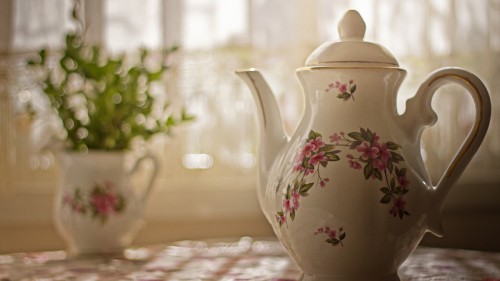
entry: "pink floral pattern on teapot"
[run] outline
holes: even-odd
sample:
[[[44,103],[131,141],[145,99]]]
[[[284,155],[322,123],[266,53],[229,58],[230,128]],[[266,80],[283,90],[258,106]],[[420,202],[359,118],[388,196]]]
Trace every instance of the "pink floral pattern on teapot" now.
[[[354,93],[356,90],[356,84],[354,84],[354,80],[352,79],[351,79],[348,84],[337,81],[328,85],[328,88],[325,89],[325,92],[335,91],[338,92],[337,97],[337,98],[341,99],[345,101],[349,99],[350,97],[354,102]]]
[[[364,180],[375,180],[383,182],[380,190],[383,195],[379,202],[383,204],[388,204],[392,202],[392,206],[389,210],[389,214],[402,219],[410,214],[406,209],[406,203],[404,196],[409,190],[409,181],[406,175],[406,169],[398,166],[405,159],[397,152],[401,146],[391,141],[381,142],[377,133],[368,129],[360,128],[360,130],[346,134],[342,132],[330,134],[330,143],[325,143],[321,134],[311,130],[305,142],[299,149],[294,161],[293,170],[294,175],[293,185],[288,184],[282,202],[282,209],[276,212],[276,219],[280,226],[287,223],[288,218],[293,221],[300,206],[300,199],[307,196],[311,188],[318,185],[324,189],[331,180],[321,175],[321,167],[325,168],[332,162],[341,160],[339,155],[342,151],[337,147],[343,147],[356,152],[346,154],[347,162],[350,168],[363,171]],[[342,227],[338,228],[339,237],[328,225],[317,230],[314,234],[325,233],[328,237],[327,242],[333,245],[341,244],[346,235]],[[282,183],[278,183],[277,191]]]

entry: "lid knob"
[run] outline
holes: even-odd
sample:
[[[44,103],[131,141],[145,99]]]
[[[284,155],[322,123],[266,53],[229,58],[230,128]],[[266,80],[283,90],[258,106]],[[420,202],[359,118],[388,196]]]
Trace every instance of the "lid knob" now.
[[[364,41],[364,37],[366,29],[365,23],[360,14],[354,10],[349,10],[344,15],[339,22],[338,29],[340,37],[340,41],[334,42],[327,42],[323,44],[310,54],[306,61],[306,66],[319,67],[335,67],[339,66],[346,67],[399,67],[398,62],[388,50],[382,46],[371,42]]]
[[[344,15],[340,21],[338,27],[338,29],[341,41],[363,41],[366,29],[366,25],[360,14],[355,10],[348,10]]]

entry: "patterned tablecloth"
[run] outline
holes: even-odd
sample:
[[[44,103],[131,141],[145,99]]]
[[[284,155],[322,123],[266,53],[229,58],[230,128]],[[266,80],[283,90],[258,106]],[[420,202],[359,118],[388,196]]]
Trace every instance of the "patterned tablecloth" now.
[[[32,253],[20,253],[0,255],[0,281],[23,280],[133,280],[140,281],[167,280],[270,280],[279,281],[298,280],[300,271],[278,242],[244,237],[233,242],[208,241],[185,241],[169,244],[127,249],[122,256],[68,257],[65,251],[56,251]],[[500,281],[500,253],[493,253],[462,250],[427,248],[420,247],[416,250],[400,269],[399,274],[403,280],[459,280]]]

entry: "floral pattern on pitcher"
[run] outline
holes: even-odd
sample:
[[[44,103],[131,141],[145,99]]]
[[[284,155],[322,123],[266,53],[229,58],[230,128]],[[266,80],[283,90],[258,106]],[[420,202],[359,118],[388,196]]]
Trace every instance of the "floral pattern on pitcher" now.
[[[382,142],[377,134],[369,129],[360,128],[360,132],[342,133],[335,133],[329,137],[335,146],[346,146],[351,150],[356,151],[355,155],[351,154],[347,154],[348,164],[350,168],[358,170],[363,170],[363,175],[366,180],[372,179],[381,181],[383,185],[380,189],[383,195],[379,202],[383,204],[393,204],[389,211],[392,216],[402,218],[410,214],[406,209],[406,203],[404,196],[409,190],[409,181],[406,175],[406,168],[399,167],[400,162],[404,162],[404,158],[397,152],[400,146],[392,141]]]
[[[348,84],[337,81],[328,85],[328,88],[325,89],[325,92],[334,92],[338,93],[336,97],[345,101],[349,99],[350,97],[354,102],[354,93],[356,90],[356,84],[354,84],[354,80],[352,79],[351,79]]]
[[[100,220],[104,224],[112,215],[120,213],[124,211],[127,202],[123,195],[119,194],[116,190],[116,187],[114,183],[110,181],[103,181],[105,182],[95,184],[89,192],[84,192],[81,188],[77,187],[72,194],[70,193],[66,194],[63,199],[63,205],[68,207],[75,213],[83,215],[87,215],[92,218]]]
[[[288,184],[282,200],[282,209],[276,212],[276,220],[280,226],[287,224],[289,219],[293,221],[300,206],[301,199],[309,195],[309,191],[315,186],[326,187],[330,179],[321,175],[321,170],[329,165],[329,163],[342,160],[339,155],[342,151],[339,147],[345,147],[345,150],[354,152],[346,154],[345,158],[350,168],[357,170],[362,170],[365,180],[375,180],[383,182],[380,190],[383,195],[379,202],[383,204],[392,204],[388,214],[401,219],[410,214],[406,209],[406,203],[404,196],[409,190],[409,181],[406,175],[406,168],[398,166],[405,159],[397,152],[401,147],[392,141],[382,142],[377,133],[368,129],[360,128],[360,130],[345,134],[344,132],[334,133],[329,136],[330,143],[324,142],[323,137],[320,133],[311,130],[305,142],[300,148],[294,160],[292,170],[294,175],[293,184]],[[314,234],[324,233],[329,237],[326,242],[337,245],[346,237],[343,228],[339,228],[338,234],[328,227],[318,229]],[[279,181],[277,191],[283,182]]]
[[[292,185],[288,184],[284,198],[282,202],[282,210],[276,213],[276,219],[280,226],[287,223],[288,218],[294,221],[296,213],[300,206],[300,201],[302,197],[308,196],[308,192],[313,186],[318,185],[323,189],[331,179],[321,176],[321,167],[325,167],[331,162],[340,160],[338,154],[341,150],[335,150],[335,146],[324,142],[321,134],[311,130],[305,144],[301,147],[299,152],[294,161],[293,173],[296,174]]]
[[[317,229],[314,233],[316,235],[325,234],[327,237],[325,241],[333,246],[335,246],[339,245],[343,246],[343,240],[345,239],[346,235],[344,231],[343,227],[339,227],[338,230],[333,229],[328,226],[324,226],[326,227],[321,227]]]

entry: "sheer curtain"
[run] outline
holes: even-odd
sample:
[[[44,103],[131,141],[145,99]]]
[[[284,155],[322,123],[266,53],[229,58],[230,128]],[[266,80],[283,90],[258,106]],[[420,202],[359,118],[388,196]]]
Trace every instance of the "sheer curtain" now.
[[[197,195],[185,195],[187,212],[174,214],[158,199],[152,200],[149,216],[156,218],[180,218],[187,213],[192,217],[222,214],[254,216],[259,212],[255,198],[246,203],[246,196],[253,193],[255,182],[255,109],[250,94],[234,74],[236,68],[259,67],[266,75],[278,99],[287,131],[292,133],[302,114],[302,96],[294,71],[303,64],[308,54],[323,42],[337,40],[337,23],[345,10],[354,8],[360,11],[367,24],[366,40],[379,43],[390,49],[408,74],[400,92],[397,109],[404,111],[404,101],[414,94],[419,84],[432,70],[445,66],[459,66],[478,74],[490,90],[493,107],[493,118],[487,138],[462,181],[493,186],[500,184],[500,115],[500,0],[475,1],[471,0],[408,1],[375,0],[370,2],[359,0],[234,0],[230,1],[214,0],[83,0],[88,42],[104,45],[111,53],[133,53],[140,47],[159,48],[178,44],[182,50],[171,58],[173,67],[163,90],[175,109],[184,104],[197,117],[196,121],[177,130],[172,138],[157,138],[144,146],[162,156],[163,168],[156,189],[157,194],[196,191]],[[37,111],[47,111],[47,105],[24,66],[25,59],[38,48],[45,47],[55,50],[62,44],[63,34],[72,27],[69,18],[72,0],[3,0],[0,4],[0,201],[18,198],[24,194],[52,194],[58,169],[52,155],[38,151],[39,145],[58,130],[51,114],[30,123],[23,110],[29,100],[37,100]],[[446,87],[432,102],[440,117],[438,124],[425,132],[423,154],[434,180],[440,175],[468,132],[473,120],[474,113],[470,98],[460,88]],[[16,212],[24,203],[20,198],[19,205],[0,206],[0,222],[31,216],[29,211]],[[223,204],[207,202],[204,197],[219,193],[227,197]],[[47,220],[50,210],[39,216]]]

